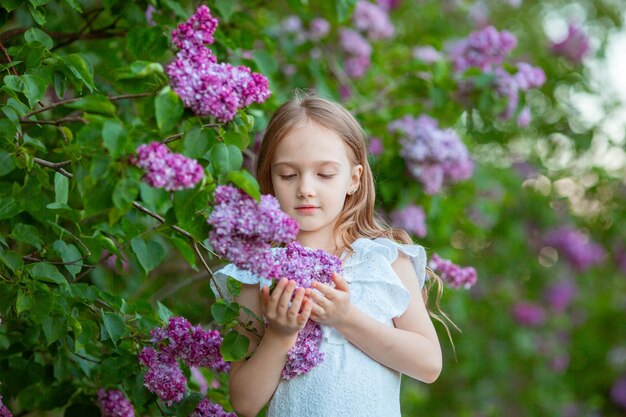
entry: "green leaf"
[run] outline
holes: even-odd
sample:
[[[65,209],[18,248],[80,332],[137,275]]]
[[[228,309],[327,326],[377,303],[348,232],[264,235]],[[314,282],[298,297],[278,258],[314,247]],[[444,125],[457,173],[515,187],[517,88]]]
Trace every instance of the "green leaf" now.
[[[20,93],[24,91],[24,83],[23,79],[19,76],[15,75],[8,75],[3,78],[3,80],[5,85],[12,90]]]
[[[71,102],[64,105],[70,108],[79,109],[89,113],[95,113],[108,115],[112,116],[115,115],[116,109],[115,105],[106,97],[101,95],[91,95],[84,97],[77,101]]]
[[[214,303],[212,304],[211,309],[212,316],[218,324],[223,325],[227,324],[234,320],[238,317],[239,313],[239,304],[235,303],[231,303],[223,299],[219,299]]]
[[[255,62],[259,68],[260,72],[267,76],[270,76],[276,73],[278,69],[278,63],[275,57],[267,51],[262,49],[258,49],[253,52],[253,57]]]
[[[242,150],[246,149],[250,142],[248,135],[240,132],[232,131],[228,131],[223,135],[224,139],[224,143],[235,146]]]
[[[25,311],[29,310],[35,305],[35,301],[33,297],[28,293],[20,289],[17,296],[16,303],[16,311],[18,315]]]
[[[199,402],[203,399],[203,395],[197,392],[191,392],[190,395],[183,399],[180,403],[175,406],[176,412],[176,417],[186,417],[192,414],[194,410],[197,406]]]
[[[157,309],[158,315],[161,321],[165,323],[168,323],[170,318],[174,316],[174,313],[170,310],[164,305],[160,302],[157,301]]]
[[[113,202],[118,209],[123,212],[127,212],[132,206],[132,202],[136,199],[139,194],[139,183],[136,179],[125,178],[118,182],[116,185],[112,196]]]
[[[24,93],[28,100],[31,108],[35,106],[43,97],[46,91],[47,87],[46,80],[36,75],[28,74],[23,74],[22,78],[24,82]]]
[[[46,24],[45,8],[36,8],[29,4],[28,7],[30,13],[36,23],[42,26]]]
[[[48,34],[41,30],[34,27],[29,29],[25,32],[24,37],[27,42],[38,42],[42,44],[46,49],[51,49],[53,46],[53,40]]]
[[[171,242],[179,251],[190,266],[195,269],[196,267],[195,257],[195,253],[189,243],[188,239],[184,239],[177,236],[171,236],[170,239]]]
[[[177,191],[174,196],[173,207],[177,222],[180,227],[189,232],[200,241],[206,238],[206,234],[208,231],[208,226],[206,222],[206,218],[199,213],[207,206],[209,198],[208,190],[197,188]]]
[[[9,106],[2,106],[2,110],[5,115],[6,115],[8,119],[13,125],[18,132],[21,132],[21,126],[18,113],[17,113],[15,109]]]
[[[259,185],[256,179],[247,171],[242,170],[240,171],[232,171],[228,173],[227,179],[238,187],[244,191],[253,198],[258,201],[260,201],[261,195]]]
[[[72,244],[68,244],[62,240],[56,240],[53,245],[54,250],[58,253],[65,264],[65,267],[73,278],[81,271],[83,262],[82,256],[79,250]]]
[[[39,250],[42,247],[43,243],[39,236],[39,232],[37,228],[31,225],[23,224],[24,223],[19,223],[14,226],[11,235],[12,238],[20,242],[26,243],[34,247]]]
[[[82,14],[83,12],[81,7],[77,0],[66,0],[67,3],[77,12]]]
[[[15,157],[11,154],[5,151],[0,149],[0,176],[3,176],[11,172],[15,167]]]
[[[90,92],[93,92],[96,88],[94,84],[93,77],[93,69],[89,63],[79,54],[71,54],[61,58],[63,62],[74,76],[75,77],[86,85]]]
[[[205,155],[210,148],[216,143],[215,135],[211,131],[198,127],[194,127],[185,134],[183,140],[183,153],[186,157],[197,159]]]
[[[33,278],[41,281],[63,285],[68,285],[66,278],[52,265],[47,263],[40,262],[32,264],[32,269],[31,267],[30,273]]]
[[[233,145],[227,145],[223,143],[218,143],[211,148],[209,159],[217,168],[219,172],[223,174],[240,169],[243,163],[243,156],[240,149]]]
[[[161,133],[166,133],[173,129],[177,124],[184,111],[184,106],[181,100],[177,94],[171,90],[169,86],[162,90],[160,94],[155,99],[155,114],[158,128]]]
[[[235,297],[239,296],[242,288],[242,284],[241,282],[236,280],[231,277],[227,277],[227,288],[230,294],[234,297]]]
[[[0,4],[9,12],[10,12],[16,9],[22,4],[23,0],[0,0]]]
[[[249,344],[249,339],[243,335],[234,330],[232,330],[225,335],[221,346],[220,351],[225,361],[238,361],[244,358],[247,352]]]
[[[116,159],[122,156],[126,147],[126,142],[127,140],[126,133],[122,124],[116,120],[109,119],[104,122],[102,129],[102,136],[104,144],[112,158]]]
[[[16,215],[22,211],[17,202],[14,198],[10,197],[0,197],[0,220],[14,217]]]
[[[41,323],[46,340],[48,346],[54,342],[64,337],[67,333],[67,321],[66,317],[57,314],[53,314],[45,318]]]
[[[12,271],[14,272],[20,269],[24,266],[22,258],[17,252],[11,251],[5,251],[0,248],[0,261],[5,265]]]
[[[57,172],[56,172],[54,177],[55,191],[55,203],[62,204],[68,204],[69,184],[69,179],[65,176]]]
[[[125,333],[126,329],[126,324],[123,317],[120,314],[112,312],[106,312],[101,309],[101,313],[105,331],[107,335],[111,340],[116,347],[117,343]]]
[[[224,21],[224,22],[228,23],[231,17],[234,12],[234,2],[231,0],[215,0],[215,6],[217,10],[218,10]]]
[[[50,291],[41,290],[37,290],[34,295],[34,300],[36,300],[30,308],[31,312],[31,316],[35,322],[39,323],[43,323],[49,316],[52,311],[54,304],[54,298]]]
[[[157,267],[161,263],[165,256],[165,251],[162,245],[156,241],[146,241],[139,237],[136,237],[131,240],[131,247],[146,274]]]

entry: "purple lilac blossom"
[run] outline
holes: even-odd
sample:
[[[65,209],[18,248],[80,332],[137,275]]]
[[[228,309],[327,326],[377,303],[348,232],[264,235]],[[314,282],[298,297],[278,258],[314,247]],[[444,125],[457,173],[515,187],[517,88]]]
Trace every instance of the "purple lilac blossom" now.
[[[0,417],[13,417],[13,415],[9,409],[3,404],[3,397],[0,393]]]
[[[143,180],[154,188],[163,188],[167,191],[174,191],[189,188],[193,188],[204,176],[204,169],[196,160],[187,158],[181,154],[174,153],[169,150],[167,146],[158,142],[138,146],[136,155],[131,156],[130,161],[137,166],[145,170],[145,174]]]
[[[383,153],[384,149],[383,143],[382,143],[381,139],[376,137],[372,137],[369,141],[368,150],[369,153],[374,156],[379,156]]]
[[[540,306],[534,303],[522,301],[516,303],[513,307],[513,315],[516,321],[520,324],[526,326],[538,326],[543,324],[546,320],[546,313],[544,309]]]
[[[303,247],[297,242],[292,242],[284,249],[276,252],[277,263],[281,266],[280,276],[297,282],[296,288],[302,287],[309,288],[314,280],[326,284],[332,284],[332,272],[341,272],[341,259],[322,250],[315,250]],[[299,333],[295,345],[287,352],[287,361],[281,373],[282,378],[287,379],[306,373],[323,361],[324,355],[319,349],[322,338],[322,331],[319,323],[309,320]]]
[[[146,9],[145,12],[146,21],[149,26],[155,26],[156,24],[153,19],[153,14],[156,10],[156,9],[153,5],[149,4]]]
[[[122,391],[116,389],[110,390],[99,389],[98,394],[98,402],[101,412],[102,417],[134,417],[135,413],[131,403]]]
[[[309,31],[308,36],[310,40],[316,41],[320,40],[327,36],[330,30],[330,23],[326,19],[320,18],[315,18],[311,20],[309,27]]]
[[[552,309],[558,312],[564,311],[573,301],[577,293],[577,287],[575,281],[570,279],[566,279],[550,284],[547,288],[544,294],[544,297]]]
[[[369,56],[353,56],[345,59],[344,64],[344,69],[347,75],[351,78],[357,79],[363,77],[369,68],[371,63]]]
[[[153,347],[145,347],[139,355],[139,360],[147,369],[144,378],[144,386],[151,392],[155,394],[169,406],[182,400],[187,390],[187,381],[180,368],[175,358],[166,352],[157,352]]]
[[[472,67],[480,69],[484,71],[492,69],[497,66],[501,65],[505,56],[516,46],[517,41],[514,35],[505,30],[498,32],[493,26],[489,26],[481,30],[474,32],[466,39],[456,44],[450,52],[450,57],[457,72],[462,73],[467,69]]]
[[[550,48],[551,52],[559,56],[561,56],[575,63],[580,63],[587,56],[590,51],[590,46],[589,39],[582,29],[583,28],[571,23],[568,26],[568,32],[565,38],[559,42],[553,43]]]
[[[281,24],[282,31],[289,33],[297,33],[302,31],[302,22],[299,16],[295,15],[291,15],[284,18]]]
[[[441,60],[441,54],[434,47],[430,46],[422,46],[420,47],[415,47],[413,50],[412,55],[414,59],[423,61],[425,63],[429,64]]]
[[[432,256],[429,262],[429,267],[440,276],[441,279],[453,288],[458,288],[463,287],[468,289],[474,285],[477,281],[477,274],[475,268],[471,267],[461,267],[453,263],[449,260],[444,259],[440,257],[435,253]]]
[[[365,0],[359,0],[356,4],[352,17],[355,27],[361,31],[366,33],[368,38],[372,40],[387,39],[393,37],[395,33],[395,29],[389,18],[387,11],[378,5]]]
[[[579,230],[567,227],[561,227],[548,233],[544,239],[544,243],[555,248],[569,263],[575,270],[583,271],[603,261],[605,254],[603,247],[594,242],[587,234]]]
[[[532,119],[532,115],[531,114],[530,109],[528,106],[524,106],[520,112],[519,116],[518,114],[517,122],[520,127],[528,127]]]
[[[423,208],[416,205],[412,204],[403,208],[392,211],[391,216],[391,224],[395,227],[401,228],[414,235],[421,238],[425,237],[427,233],[425,221],[426,217]]]
[[[190,417],[238,417],[235,413],[226,412],[221,406],[212,402],[208,398],[204,398],[196,407]]]
[[[545,74],[542,69],[530,65],[522,62],[518,64],[518,70],[516,74],[512,75],[502,68],[496,68],[494,72],[496,76],[494,81],[496,90],[500,96],[506,98],[507,105],[501,116],[506,119],[510,118],[515,114],[519,101],[519,95],[520,91],[526,91],[532,88],[539,88],[546,80]],[[523,115],[520,113],[521,120],[520,125],[524,126],[523,124],[530,121],[530,113],[528,110],[528,114]]]
[[[358,32],[348,29],[342,29],[340,33],[340,44],[342,48],[347,54],[344,63],[344,68],[347,75],[352,78],[359,78],[363,76],[370,67],[371,61],[372,47]]]
[[[408,116],[390,123],[389,128],[390,132],[401,132],[400,144],[402,148],[400,154],[405,160],[410,174],[424,185],[426,193],[431,195],[440,191],[444,184],[465,180],[473,174],[473,163],[467,149],[456,132],[451,129],[439,129],[437,120],[425,115],[415,118]]]
[[[378,5],[385,10],[388,11],[392,10],[400,6],[401,0],[378,0]]]
[[[626,409],[626,375],[619,378],[613,383],[610,394],[612,399],[614,403],[621,407],[621,408]]]
[[[191,109],[196,115],[205,116],[213,116],[222,122],[230,121],[239,109],[248,106],[254,102],[264,102],[270,95],[268,79],[260,73],[253,73],[245,66],[233,66],[227,63],[217,63],[216,57],[205,45],[214,43],[213,35],[218,24],[217,20],[211,16],[209,8],[203,5],[198,8],[196,12],[187,22],[180,24],[172,34],[173,43],[180,49],[174,61],[168,65],[167,71],[171,81],[172,89],[179,95],[185,106]]]
[[[294,241],[298,231],[298,226],[296,221],[280,210],[279,200],[270,195],[262,195],[260,204],[246,193],[231,186],[218,186],[214,193],[214,209],[207,222],[212,226],[209,236],[210,242],[217,254],[228,259],[239,268],[248,270],[259,276],[271,279],[278,277],[278,267],[270,250],[271,244],[280,242],[287,243]]]

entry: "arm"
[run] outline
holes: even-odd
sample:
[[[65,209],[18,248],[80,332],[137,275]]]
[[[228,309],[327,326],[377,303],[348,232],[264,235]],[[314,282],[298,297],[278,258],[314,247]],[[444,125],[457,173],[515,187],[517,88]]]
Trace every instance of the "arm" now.
[[[312,302],[304,300],[304,289],[298,289],[290,307],[289,301],[294,293],[295,282],[282,279],[270,295],[266,285],[260,293],[257,285],[244,285],[240,294],[235,301],[248,308],[258,316],[265,315],[269,322],[267,329],[262,329],[260,324],[256,323],[256,330],[263,335],[260,341],[255,336],[241,328],[236,329],[250,338],[249,359],[231,363],[230,378],[230,395],[231,403],[237,414],[243,417],[255,416],[271,398],[281,378],[281,372],[284,367],[289,349],[293,346],[297,338],[298,331],[304,326],[310,315]],[[242,312],[241,321],[248,320]],[[302,310],[299,314],[300,306]]]
[[[410,261],[403,253],[399,253],[398,258],[392,266],[411,296],[408,308],[400,317],[394,319],[394,327],[390,327],[365,314],[350,303],[348,284],[338,274],[333,277],[336,285],[334,289],[327,285],[316,283],[314,287],[324,295],[312,291],[307,293],[315,302],[311,316],[313,320],[333,326],[348,340],[377,362],[423,382],[432,383],[438,378],[442,367],[442,355],[436,332],[424,304],[417,278]]]

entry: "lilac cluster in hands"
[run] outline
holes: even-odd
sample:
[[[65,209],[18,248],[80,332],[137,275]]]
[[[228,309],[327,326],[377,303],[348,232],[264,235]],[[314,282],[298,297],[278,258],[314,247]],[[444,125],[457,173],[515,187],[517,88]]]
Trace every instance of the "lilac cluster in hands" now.
[[[262,195],[260,204],[242,190],[229,186],[218,186],[214,193],[214,209],[207,222],[212,226],[209,236],[209,240],[216,253],[228,259],[239,268],[252,271],[255,275],[271,279],[279,277],[279,268],[270,249],[272,243],[282,242],[286,243],[294,241],[298,231],[298,225],[296,221],[281,211],[278,200],[270,195]]]
[[[235,413],[226,412],[221,406],[212,402],[209,399],[205,398],[199,402],[190,417],[237,417]]]
[[[176,56],[176,60],[167,66],[167,71],[171,81],[172,89],[179,95],[185,106],[190,108],[196,115],[205,116],[213,116],[223,123],[233,119],[238,110],[255,102],[260,103],[265,101],[270,95],[268,79],[260,73],[253,73],[245,66],[233,66],[227,63],[217,63],[217,57],[205,46],[214,43],[213,35],[219,22],[212,16],[208,7],[202,4],[186,23],[180,24],[172,34],[173,43],[180,49]]]
[[[424,185],[426,193],[431,195],[440,191],[444,184],[461,181],[470,177],[473,172],[473,163],[467,149],[456,132],[451,129],[439,129],[437,120],[425,115],[415,118],[408,116],[390,123],[389,128],[390,132],[398,132],[402,134],[400,141],[402,148],[400,154],[405,160],[410,174]]]
[[[504,119],[510,119],[515,115],[519,102],[519,93],[534,88],[539,88],[546,82],[546,76],[542,69],[523,62],[517,63],[517,70],[516,74],[510,74],[503,66],[505,58],[516,45],[517,40],[513,34],[504,30],[499,32],[492,26],[488,26],[483,29],[472,33],[469,37],[455,44],[450,50],[450,58],[454,65],[455,71],[459,77],[468,69],[475,68],[494,75],[494,86],[499,96],[506,99],[507,103],[505,109],[500,116]],[[528,125],[531,119],[530,110],[527,106],[520,110],[517,121],[519,125],[523,127]],[[474,88],[473,82],[461,82],[462,90],[470,90]],[[468,91],[462,91],[463,95]]]
[[[434,253],[429,262],[429,267],[439,275],[441,279],[453,288],[458,288],[463,287],[467,289],[474,285],[477,281],[477,274],[475,268],[471,267],[461,267],[453,263],[449,260],[443,259]]]
[[[98,394],[98,404],[100,408],[102,417],[134,417],[135,413],[132,404],[121,390],[115,389],[109,390],[99,389]]]
[[[296,287],[309,288],[314,280],[328,285],[332,283],[332,272],[341,272],[341,259],[322,250],[315,250],[302,247],[299,243],[293,242],[276,254],[277,262],[280,267],[280,276],[296,281]],[[309,320],[300,332],[293,347],[288,351],[286,364],[281,373],[282,378],[287,379],[306,373],[323,361],[324,355],[319,349],[322,338],[322,331],[319,323]]]
[[[174,191],[189,188],[193,188],[204,176],[204,169],[196,160],[188,158],[180,154],[171,152],[167,146],[158,142],[138,146],[136,155],[131,155],[130,162],[145,170],[145,174],[143,180],[153,187],[162,188],[168,191]]]
[[[544,243],[557,249],[560,255],[564,256],[567,262],[576,270],[583,271],[603,261],[605,256],[605,252],[603,247],[592,241],[588,235],[579,230],[567,227],[561,227],[548,233],[544,239]]]
[[[421,238],[425,237],[427,233],[425,221],[426,217],[423,207],[412,204],[403,208],[392,211],[391,216],[391,222],[393,226],[403,229],[410,233],[415,235]]]
[[[151,332],[153,347],[145,347],[139,355],[139,361],[148,368],[144,378],[144,384],[150,391],[154,393],[169,406],[182,400],[187,388],[187,381],[181,369],[178,361],[182,360],[188,367],[207,367],[219,372],[228,372],[229,364],[224,361],[220,352],[222,338],[218,330],[203,330],[200,325],[193,327],[184,317],[172,317],[165,328],[155,328]]]
[[[9,409],[4,405],[2,400],[3,398],[1,394],[0,395],[0,417],[13,417],[13,415]]]

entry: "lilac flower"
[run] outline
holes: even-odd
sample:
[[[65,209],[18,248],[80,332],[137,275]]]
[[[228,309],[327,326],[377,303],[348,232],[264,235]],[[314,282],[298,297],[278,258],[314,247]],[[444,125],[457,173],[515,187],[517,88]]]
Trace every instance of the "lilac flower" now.
[[[321,18],[314,18],[310,23],[309,31],[308,36],[310,40],[317,41],[327,36],[330,30],[330,26],[329,22],[325,19]]]
[[[139,355],[139,361],[148,368],[144,377],[144,384],[149,391],[154,393],[169,406],[182,400],[187,390],[187,381],[175,359],[165,352],[158,352],[150,347],[145,347]]]
[[[322,331],[320,325],[312,320],[308,320],[304,328],[299,332],[295,345],[287,352],[287,361],[281,373],[282,378],[287,380],[306,373],[319,364],[324,360],[324,354],[319,349],[322,338]]]
[[[369,143],[368,150],[370,154],[374,156],[378,156],[382,154],[384,150],[383,144],[380,138],[375,137],[371,137],[373,138],[370,138]]]
[[[294,240],[298,231],[297,222],[280,210],[278,200],[270,195],[262,195],[260,204],[241,190],[228,186],[218,186],[214,193],[215,207],[207,222],[213,227],[209,234],[209,239],[214,250],[220,255],[228,259],[239,268],[248,270],[261,277],[270,278],[278,277],[278,267],[270,250],[271,244],[275,242],[282,242],[287,243]]]
[[[109,390],[99,389],[98,394],[98,402],[101,412],[102,417],[134,417],[135,413],[132,405],[123,392],[117,389]]]
[[[513,76],[519,89],[523,91],[526,91],[532,88],[539,88],[544,84],[546,80],[546,76],[544,72],[541,68],[533,66],[527,63],[523,62],[519,62],[517,65],[517,73]]]
[[[145,12],[146,21],[149,26],[155,26],[156,24],[153,19],[153,14],[156,10],[154,6],[151,4],[149,4],[146,9]]]
[[[196,407],[190,417],[237,417],[235,413],[231,413],[227,412],[219,405],[211,402],[208,398],[204,398]]]
[[[403,229],[410,233],[422,238],[426,236],[427,232],[425,222],[425,213],[422,207],[412,204],[400,209],[394,210],[391,214],[391,222],[393,226]]]
[[[0,417],[13,417],[13,415],[9,409],[4,405],[2,399],[4,398],[3,397],[0,393]]]
[[[204,176],[204,168],[196,161],[176,153],[172,153],[165,145],[158,142],[153,142],[147,145],[145,144],[138,147],[136,155],[131,156],[130,161],[134,164],[141,168],[146,172],[143,178],[151,187],[162,188],[168,191],[174,191],[186,188],[193,188]]]
[[[172,33],[173,42],[180,50],[176,56],[176,60],[168,65],[167,70],[171,80],[172,89],[179,95],[185,106],[190,108],[196,114],[202,116],[213,116],[222,122],[230,121],[239,109],[248,106],[254,102],[264,102],[270,95],[268,79],[259,73],[251,73],[250,69],[244,66],[235,67],[226,63],[217,63],[216,56],[204,45],[214,43],[213,34],[217,26],[217,20],[211,16],[209,8],[203,5],[196,12],[187,22],[180,25]]]
[[[365,0],[359,0],[356,4],[352,18],[356,28],[366,33],[368,38],[372,40],[387,39],[393,37],[395,33],[395,29],[389,18],[387,11],[378,5]]]
[[[567,227],[562,227],[549,232],[544,239],[546,245],[554,247],[569,263],[575,270],[583,271],[603,261],[605,254],[604,248],[591,240],[589,236],[581,231]]]
[[[519,302],[514,305],[513,310],[513,315],[515,319],[519,324],[527,326],[537,326],[541,325],[545,322],[546,318],[545,310],[541,307],[533,303],[527,302]]]
[[[520,127],[528,127],[532,119],[532,118],[529,106],[524,106],[519,115],[518,114],[517,122]]]
[[[621,407],[621,408],[626,409],[626,376],[622,376],[615,381],[612,386],[610,394],[612,399],[614,403]]]
[[[280,276],[296,281],[298,287],[309,288],[314,280],[326,284],[332,284],[332,272],[340,272],[342,260],[322,250],[315,250],[302,247],[298,242],[292,242],[285,249],[277,252],[276,257],[281,268]],[[320,325],[310,319],[299,333],[295,345],[288,351],[286,364],[281,373],[283,379],[289,379],[306,373],[323,361],[324,355],[319,349],[322,338],[322,333]]]
[[[583,32],[582,28],[574,24],[570,23],[568,26],[568,32],[566,37],[559,42],[553,43],[550,48],[551,52],[555,54],[563,57],[575,63],[580,63],[583,59],[590,51],[590,44],[587,35]]]
[[[349,29],[342,29],[340,32],[340,45],[344,51],[351,55],[360,56],[371,56],[372,52],[372,48],[368,41],[364,38],[357,32]]]
[[[477,68],[483,70],[488,70],[493,68],[502,64],[504,57],[516,46],[517,42],[515,36],[506,30],[499,32],[491,25],[479,31],[474,32],[466,39],[456,44],[450,52],[450,56],[454,64],[455,70],[460,73],[471,67]]]
[[[474,285],[477,281],[477,274],[475,268],[471,267],[461,267],[448,260],[440,258],[437,254],[433,254],[429,262],[429,267],[441,277],[441,279],[453,288],[458,288],[463,287],[467,289]]]
[[[389,11],[399,7],[401,0],[378,0],[378,5],[383,9],[387,11]]]
[[[302,31],[302,22],[299,16],[295,15],[290,15],[285,18],[281,23],[282,31],[289,33],[297,33]]]
[[[569,279],[553,283],[549,285],[545,292],[544,297],[552,309],[558,312],[564,311],[571,303],[575,297],[577,292],[577,289],[575,281]]]
[[[423,61],[425,63],[429,64],[437,61],[441,59],[441,54],[434,47],[430,46],[420,46],[422,47],[417,47],[413,49],[412,55],[414,59]]]
[[[520,91],[526,91],[532,88],[539,88],[546,80],[545,74],[541,68],[535,67],[521,61],[518,65],[518,70],[516,74],[512,75],[502,68],[496,68],[494,72],[496,76],[495,79],[495,90],[503,97],[507,99],[507,106],[501,116],[506,119],[511,118],[517,108],[519,101],[519,95]],[[522,127],[530,121],[530,112],[528,109],[525,115],[520,114],[520,119],[519,123]]]
[[[344,62],[344,69],[347,75],[351,78],[358,79],[365,75],[371,64],[369,56],[353,56],[347,58]]]
[[[389,126],[390,132],[401,132],[400,144],[402,148],[400,154],[405,160],[410,174],[424,185],[426,193],[431,195],[440,191],[444,184],[464,180],[470,177],[473,171],[473,163],[465,146],[457,134],[451,129],[439,129],[437,121],[429,116],[422,115],[416,119],[406,115],[403,119],[393,121]]]

